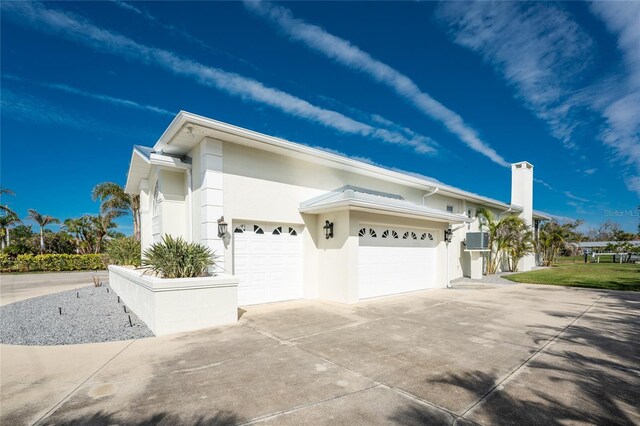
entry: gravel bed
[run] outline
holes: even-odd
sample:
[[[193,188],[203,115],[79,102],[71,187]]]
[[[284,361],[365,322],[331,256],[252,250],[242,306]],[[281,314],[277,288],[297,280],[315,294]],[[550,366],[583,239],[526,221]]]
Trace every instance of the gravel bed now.
[[[107,284],[100,287],[92,286],[33,298],[0,307],[0,343],[22,345],[64,345],[126,340],[154,336],[147,326],[133,313],[128,308],[125,314],[123,302],[118,303],[118,297]],[[130,315],[133,326],[129,325]]]

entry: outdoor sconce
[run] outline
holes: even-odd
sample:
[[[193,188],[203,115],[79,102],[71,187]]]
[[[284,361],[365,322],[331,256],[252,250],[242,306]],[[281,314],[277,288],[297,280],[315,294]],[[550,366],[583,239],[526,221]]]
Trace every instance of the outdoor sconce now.
[[[333,238],[333,223],[327,220],[326,219],[324,227],[323,228],[325,235],[326,239]]]
[[[218,237],[221,238],[225,236],[227,231],[227,228],[228,224],[224,221],[224,217],[222,215],[221,218],[217,220],[218,226]]]
[[[453,231],[450,229],[446,229],[444,233],[444,238],[446,243],[450,243],[452,240],[453,235]]]

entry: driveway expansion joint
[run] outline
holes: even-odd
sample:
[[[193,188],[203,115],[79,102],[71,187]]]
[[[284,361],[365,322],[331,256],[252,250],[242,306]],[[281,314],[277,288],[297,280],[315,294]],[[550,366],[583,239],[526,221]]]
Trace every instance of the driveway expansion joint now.
[[[134,343],[139,339],[134,339],[112,357],[108,360],[81,383],[73,389],[42,416],[37,421],[32,424],[35,425],[41,424],[41,423],[58,409],[65,402],[85,384],[88,382],[104,368],[127,349]]]
[[[520,370],[542,353],[551,345],[556,341],[571,327],[590,310],[604,298],[608,296],[608,294],[603,294],[583,311],[557,334],[532,354],[528,358],[507,374],[500,380],[480,398],[466,409],[461,415],[463,418],[474,409],[482,405],[487,398],[512,377],[517,374]]]

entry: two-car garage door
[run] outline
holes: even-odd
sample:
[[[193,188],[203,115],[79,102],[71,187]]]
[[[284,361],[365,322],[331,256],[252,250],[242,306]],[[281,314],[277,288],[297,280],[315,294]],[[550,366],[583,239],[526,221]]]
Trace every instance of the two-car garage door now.
[[[250,224],[235,225],[233,234],[234,238],[234,274],[239,278],[238,293],[238,305],[248,305],[296,299],[302,298],[302,242],[301,229],[294,226],[275,224]]]
[[[367,298],[413,291],[436,287],[437,283],[436,254],[436,242],[435,233],[423,230],[373,226],[363,226],[359,231],[359,298]]]

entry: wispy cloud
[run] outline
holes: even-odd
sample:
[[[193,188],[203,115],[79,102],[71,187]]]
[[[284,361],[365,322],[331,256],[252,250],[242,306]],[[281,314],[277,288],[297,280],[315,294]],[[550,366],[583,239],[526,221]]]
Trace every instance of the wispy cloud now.
[[[597,168],[589,168],[591,169],[583,170],[583,174],[588,175],[593,175],[597,170]]]
[[[564,191],[564,194],[570,199],[582,202],[589,202],[589,200],[575,195],[569,191]]]
[[[106,132],[113,130],[92,118],[85,115],[77,111],[70,111],[59,106],[51,103],[39,97],[35,97],[24,93],[18,93],[6,87],[3,87],[0,102],[2,113],[14,119],[27,123],[41,123],[52,125],[68,127],[80,130]]]
[[[292,40],[298,41],[349,68],[362,72],[382,84],[392,89],[398,95],[429,117],[441,123],[469,147],[487,157],[496,163],[504,167],[510,167],[509,163],[488,144],[480,139],[478,132],[463,121],[462,117],[433,98],[428,93],[424,92],[408,77],[395,69],[373,57],[348,41],[331,34],[318,26],[310,24],[294,17],[289,9],[266,2],[250,1],[245,1],[246,8],[260,16],[265,17],[275,24]]]
[[[576,132],[586,124],[605,123],[599,139],[611,150],[613,162],[627,165],[625,182],[629,189],[640,194],[640,122],[640,91],[637,86],[640,79],[640,30],[637,24],[640,20],[640,2],[594,2],[591,8],[618,37],[618,44],[624,56],[628,71],[625,75],[607,75],[596,81],[587,81],[594,60],[592,56],[594,41],[559,4],[528,2],[443,2],[438,9],[437,16],[456,43],[480,54],[514,89],[516,97],[536,115],[547,123],[552,134],[571,150],[580,148]]]
[[[57,90],[113,104],[139,110],[148,111],[164,115],[173,116],[175,113],[162,108],[151,105],[141,104],[134,101],[86,91],[65,84],[57,83],[40,82],[24,79],[24,78],[12,75],[3,75],[2,77],[10,80],[37,85],[39,86]]]
[[[99,50],[104,51],[147,64],[158,66],[177,75],[191,78],[203,85],[215,88],[228,94],[248,101],[270,106],[283,112],[333,129],[343,133],[358,135],[375,139],[387,143],[410,147],[418,153],[424,154],[433,152],[434,148],[422,140],[413,140],[395,132],[358,121],[336,111],[326,109],[312,104],[307,101],[277,89],[266,86],[259,81],[213,67],[207,66],[192,60],[181,57],[170,51],[141,44],[123,35],[98,27],[82,18],[67,12],[49,8],[39,3],[13,2],[2,2],[2,11],[21,22],[27,22],[34,28],[57,34]]]

